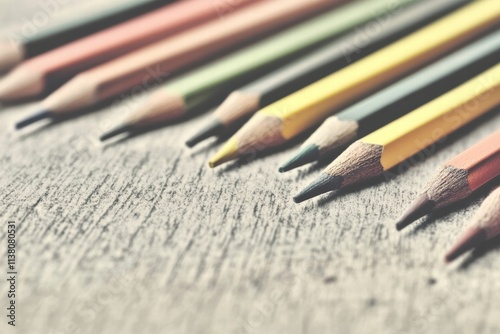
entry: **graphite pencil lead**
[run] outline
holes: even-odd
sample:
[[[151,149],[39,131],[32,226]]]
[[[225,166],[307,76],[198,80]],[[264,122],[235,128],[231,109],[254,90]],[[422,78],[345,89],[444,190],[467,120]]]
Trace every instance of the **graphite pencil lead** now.
[[[449,263],[457,258],[466,252],[478,246],[482,243],[487,240],[487,233],[484,229],[480,228],[473,228],[466,233],[445,256],[445,262]]]
[[[105,141],[111,138],[119,135],[125,133],[129,132],[132,130],[132,126],[128,124],[126,124],[115,128],[107,132],[100,136],[100,141]]]
[[[186,141],[186,145],[191,148],[199,143],[204,140],[214,136],[218,136],[222,135],[225,131],[225,126],[221,122],[216,119],[212,119],[206,127],[205,127],[195,135]]]
[[[429,198],[426,194],[422,194],[416,199],[406,211],[398,220],[396,223],[396,229],[399,231],[406,227],[418,219],[432,212],[435,206],[435,202]]]
[[[336,190],[341,188],[343,180],[343,176],[330,175],[323,172],[320,177],[313,182],[293,198],[295,203],[300,203],[304,201],[328,192]]]
[[[309,145],[302,147],[297,154],[292,157],[279,168],[279,172],[283,173],[289,171],[293,169],[318,160],[319,156],[319,147],[314,144],[309,144]]]
[[[53,117],[53,115],[50,111],[46,110],[41,110],[43,111],[38,112],[19,122],[14,126],[18,130],[37,122],[45,119],[49,119]]]

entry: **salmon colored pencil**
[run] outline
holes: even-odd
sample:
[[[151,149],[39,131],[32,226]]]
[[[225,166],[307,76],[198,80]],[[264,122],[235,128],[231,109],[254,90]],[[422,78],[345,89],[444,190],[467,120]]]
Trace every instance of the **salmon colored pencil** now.
[[[417,219],[431,212],[435,209],[440,208],[463,199],[469,196],[479,188],[499,175],[500,175],[500,131],[496,132],[455,157],[443,165],[436,174],[434,178],[428,183],[423,192],[397,222],[396,226],[398,230],[402,229]],[[498,94],[498,92],[492,92],[492,94]]]
[[[26,120],[17,124],[18,129],[42,119],[55,117],[81,109],[111,98],[138,85],[143,86],[152,76],[151,72],[160,77],[187,67],[245,41],[274,30],[328,8],[342,0],[271,0],[257,3],[221,19],[210,22],[175,36],[136,51],[128,55],[107,63],[78,75],[42,102],[42,111]]]
[[[53,89],[79,72],[135,50],[191,27],[219,17],[220,13],[211,1],[201,0],[188,0],[178,2],[94,34],[28,60],[15,69],[6,77],[0,81],[0,101],[11,101],[36,96],[51,89]],[[238,0],[232,8],[233,11],[246,5],[256,2],[260,0]]]
[[[445,262],[450,262],[466,252],[499,235],[500,235],[500,187],[497,187],[485,200],[473,218],[472,226],[465,232],[459,240],[447,254],[445,258]]]

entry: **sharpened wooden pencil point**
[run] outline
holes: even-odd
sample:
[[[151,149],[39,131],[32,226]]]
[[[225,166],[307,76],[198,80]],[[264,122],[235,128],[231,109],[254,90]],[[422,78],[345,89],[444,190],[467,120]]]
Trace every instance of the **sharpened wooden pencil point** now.
[[[435,202],[429,199],[426,194],[422,194],[417,198],[407,210],[399,219],[396,224],[396,229],[399,231],[406,227],[416,220],[426,215],[427,214],[431,213],[435,206]]]
[[[466,252],[478,246],[483,242],[487,240],[487,234],[485,230],[480,228],[473,228],[466,233],[445,256],[445,262],[449,263],[451,262]]]
[[[304,147],[295,155],[286,162],[279,168],[279,172],[283,173],[304,165],[313,162],[317,160],[319,156],[319,149],[317,145],[312,144]]]
[[[345,187],[368,179],[375,176],[382,174],[383,169],[380,163],[380,157],[382,153],[382,147],[378,145],[367,144],[358,141],[353,144],[325,169],[320,177],[293,199],[297,202],[300,202],[330,191],[338,190]]]
[[[225,130],[225,126],[222,123],[215,119],[212,119],[209,124],[190,139],[186,141],[186,145],[191,148],[193,147],[202,141],[209,138],[214,136],[218,136],[222,135]]]
[[[16,102],[30,97],[36,96],[44,91],[44,80],[43,76],[29,68],[29,66],[19,66],[0,79],[0,101]]]
[[[445,256],[445,261],[448,263],[452,261],[467,251],[480,245],[486,241],[500,235],[500,187],[497,187],[484,201],[472,219],[472,225],[453,247]]]
[[[324,173],[321,176],[308,186],[302,191],[293,198],[295,203],[300,203],[304,201],[328,192],[340,189],[343,181],[343,176],[334,176]]]
[[[464,199],[471,195],[474,191],[495,178],[500,174],[500,130],[482,140],[453,158],[444,164],[430,181],[423,192],[399,220],[395,227],[400,230],[419,218],[431,212],[435,209],[441,208]]]
[[[314,157],[310,156],[311,160],[303,162],[304,164],[313,162],[322,159],[342,147],[356,140],[357,139],[359,127],[357,121],[339,119],[335,116],[331,116],[311,135],[303,145],[303,147],[314,145],[316,148],[317,152]],[[299,155],[303,154],[300,150],[298,154]]]
[[[238,150],[238,143],[236,139],[232,138],[227,142],[224,146],[209,162],[209,167],[214,168],[232,160],[234,160],[240,157]]]
[[[41,120],[52,118],[53,116],[51,112],[46,110],[44,110],[37,113],[36,113],[29,117],[19,122],[14,127],[18,130],[28,126]]]
[[[111,138],[130,131],[132,130],[132,127],[130,125],[126,124],[118,127],[107,132],[100,136],[100,141],[105,141]]]

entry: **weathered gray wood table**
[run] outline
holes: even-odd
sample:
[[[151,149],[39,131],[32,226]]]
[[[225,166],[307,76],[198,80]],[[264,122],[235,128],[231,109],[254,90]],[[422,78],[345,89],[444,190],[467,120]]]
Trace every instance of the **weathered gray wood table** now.
[[[439,151],[391,180],[381,180],[336,197],[328,196],[297,206],[291,200],[291,195],[316,177],[320,169],[310,168],[283,175],[277,173],[277,167],[297,147],[290,147],[283,151],[246,164],[233,164],[212,172],[205,163],[218,146],[209,144],[189,152],[182,142],[204,122],[204,116],[125,141],[103,146],[95,138],[124,116],[140,100],[134,96],[106,109],[56,125],[15,133],[12,124],[35,109],[36,102],[0,109],[0,163],[2,170],[0,182],[0,215],[3,226],[0,230],[0,303],[2,311],[0,333],[15,333],[6,323],[6,220],[15,220],[18,227],[18,303],[17,333],[403,333],[500,333],[500,268],[500,240],[491,243],[486,250],[469,255],[450,266],[444,266],[443,255],[465,227],[484,196],[483,192],[460,206],[459,210],[419,223],[400,234],[393,228],[393,220],[416,195],[439,164],[500,127],[499,113],[483,118],[441,146]],[[0,0],[0,20],[2,24],[19,23],[41,9],[36,1]]]

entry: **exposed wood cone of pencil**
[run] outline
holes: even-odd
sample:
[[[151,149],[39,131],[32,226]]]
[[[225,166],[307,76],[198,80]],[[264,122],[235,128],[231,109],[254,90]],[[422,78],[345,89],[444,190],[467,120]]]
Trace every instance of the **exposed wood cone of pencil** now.
[[[396,224],[397,229],[400,230],[407,226],[416,220],[433,211],[466,198],[479,188],[499,175],[500,175],[500,131],[497,131],[460,154],[453,158],[442,166],[428,184],[423,191],[400,218]]]
[[[468,251],[481,245],[488,240],[500,235],[500,187],[497,187],[484,201],[472,219],[472,224],[445,256],[445,261],[449,263]]]

